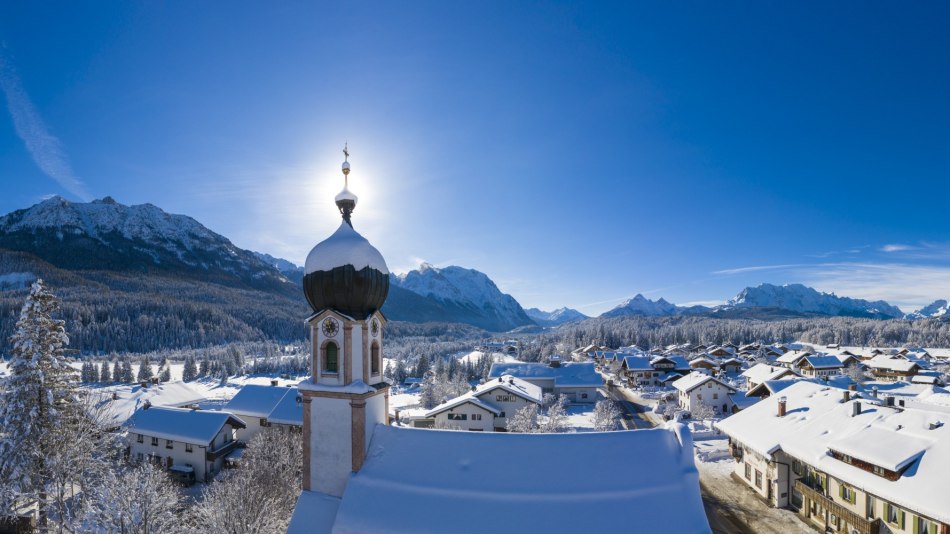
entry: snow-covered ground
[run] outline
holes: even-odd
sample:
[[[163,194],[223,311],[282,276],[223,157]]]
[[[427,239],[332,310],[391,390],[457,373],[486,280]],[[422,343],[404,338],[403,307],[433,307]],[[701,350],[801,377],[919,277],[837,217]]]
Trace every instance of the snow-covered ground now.
[[[704,500],[712,501],[712,508],[719,510],[743,523],[753,532],[760,534],[814,534],[815,530],[803,522],[794,511],[770,507],[749,488],[730,477],[734,467],[734,461],[728,450],[728,440],[724,438],[695,441],[696,462],[704,492]]]
[[[472,351],[470,352],[457,354],[457,357],[460,363],[476,363],[484,356],[484,352],[478,351]],[[493,362],[500,363],[517,363],[520,361],[513,356],[499,352],[495,352],[491,354]]]

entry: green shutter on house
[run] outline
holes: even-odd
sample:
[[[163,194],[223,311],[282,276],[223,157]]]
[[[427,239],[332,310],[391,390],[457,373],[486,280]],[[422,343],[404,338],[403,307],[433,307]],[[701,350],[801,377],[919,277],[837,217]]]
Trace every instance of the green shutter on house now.
[[[889,522],[889,520],[891,513],[891,507],[890,503],[885,502],[884,507],[884,517],[886,522]]]
[[[843,485],[839,485],[839,498],[843,499],[841,500],[846,500],[845,497],[844,491],[845,489]]]
[[[919,516],[914,515],[913,520],[913,533],[916,534],[919,532]]]
[[[937,534],[937,526],[936,522],[931,522],[929,530],[930,534]]]
[[[899,525],[901,529],[903,529],[905,524],[905,512],[902,510],[900,510],[899,515]]]

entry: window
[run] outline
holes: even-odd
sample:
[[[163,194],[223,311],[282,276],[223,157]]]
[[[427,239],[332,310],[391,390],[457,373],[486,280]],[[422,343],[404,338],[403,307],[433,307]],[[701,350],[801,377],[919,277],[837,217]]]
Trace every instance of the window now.
[[[173,441],[171,440],[166,440],[166,443],[165,448],[168,449],[173,449]]]
[[[506,416],[505,412],[503,410],[498,417],[503,418],[507,417]]]
[[[697,399],[700,400],[702,400],[702,394],[700,393],[697,394]]]
[[[752,471],[751,467],[747,462],[745,465],[745,477],[747,480],[751,480],[751,471]]]
[[[467,414],[462,413],[458,414],[452,413],[448,413],[447,416],[448,420],[460,421],[464,421],[467,420]]]
[[[914,531],[917,534],[935,534],[939,531],[937,529],[938,525],[936,522],[917,516],[919,517],[915,517],[915,524],[917,525]]]
[[[588,398],[588,394],[586,393],[582,393],[581,396],[582,399],[586,399]]]
[[[144,458],[144,457],[143,453],[137,453],[136,457],[138,462],[142,462]]]
[[[156,437],[152,437],[151,440],[151,445],[154,446],[158,446],[158,438]]]
[[[371,348],[371,374],[378,375],[380,371],[380,354],[379,347],[378,343],[374,342]]]
[[[888,523],[899,526],[899,528],[903,528],[903,524],[904,514],[903,510],[889,503],[885,503],[885,519]]]
[[[139,443],[143,443],[144,441],[144,437],[142,434],[138,434],[137,437],[137,442]]]
[[[880,467],[875,465],[874,467],[873,465],[873,471],[875,475],[882,476],[882,477],[886,475],[886,473],[884,469]]]
[[[718,393],[715,393],[714,391],[713,395],[713,399],[716,400],[718,399]]]
[[[478,421],[482,420],[482,414],[472,414],[471,420],[472,419],[473,421],[477,420]]]
[[[324,360],[323,371],[326,373],[338,373],[338,348],[336,344],[332,342],[326,344],[324,351]]]
[[[793,460],[792,466],[792,470],[796,475],[801,476],[805,473],[804,469],[803,464],[797,460]]]
[[[762,487],[762,472],[756,469],[755,472],[755,483],[756,487],[761,489]]]
[[[270,426],[266,418],[260,418],[260,419],[259,423],[261,427],[268,427]]]
[[[856,493],[854,489],[849,487],[842,484],[840,485],[839,494],[842,500],[854,504],[856,500]]]
[[[496,401],[499,402],[514,402],[515,398],[513,395],[496,395]]]
[[[185,451],[189,453],[193,452],[193,448],[192,444],[188,443],[186,443],[185,446]]]

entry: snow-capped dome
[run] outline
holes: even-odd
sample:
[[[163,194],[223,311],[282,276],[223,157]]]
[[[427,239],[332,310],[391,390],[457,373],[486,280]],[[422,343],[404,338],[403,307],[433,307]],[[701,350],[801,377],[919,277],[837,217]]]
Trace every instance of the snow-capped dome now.
[[[335,202],[338,203],[342,201],[352,201],[355,206],[359,198],[345,187],[335,198]]]
[[[375,269],[384,274],[389,275],[387,266],[380,252],[348,224],[343,222],[335,233],[315,246],[308,255],[305,265],[305,275],[318,271],[330,271],[335,268],[350,265],[357,271],[367,267]]]
[[[342,192],[336,196],[335,200],[344,220],[336,232],[313,248],[306,259],[303,285],[305,296],[315,313],[327,309],[333,309],[358,319],[363,319],[381,308],[388,294],[390,280],[388,268],[380,252],[352,228],[351,215],[358,198],[345,187]],[[349,164],[344,162],[344,175],[348,174]],[[345,148],[343,153],[348,156]]]

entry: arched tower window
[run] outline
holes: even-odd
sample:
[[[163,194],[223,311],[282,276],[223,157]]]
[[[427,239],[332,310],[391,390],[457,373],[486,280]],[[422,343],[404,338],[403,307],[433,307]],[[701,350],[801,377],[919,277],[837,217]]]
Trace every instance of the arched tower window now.
[[[381,357],[378,343],[374,341],[371,347],[371,373],[377,376],[380,372],[381,364]]]
[[[338,351],[338,346],[333,342],[328,342],[325,347],[324,351],[323,366],[323,372],[330,373],[338,373],[339,366]]]

